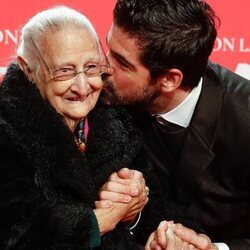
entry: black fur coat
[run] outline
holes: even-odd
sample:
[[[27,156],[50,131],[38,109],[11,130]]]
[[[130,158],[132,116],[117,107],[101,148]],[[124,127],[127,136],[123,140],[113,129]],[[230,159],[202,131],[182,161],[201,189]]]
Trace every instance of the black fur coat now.
[[[133,167],[135,158],[140,152],[138,133],[133,127],[129,116],[124,114],[125,110],[118,108],[107,108],[99,103],[93,111],[88,115],[88,119],[90,128],[85,157],[79,151],[68,128],[65,124],[61,115],[56,112],[52,106],[41,97],[35,86],[25,76],[16,64],[12,64],[9,68],[4,80],[0,88],[0,249],[56,249],[60,250],[67,249],[88,249],[91,230],[91,218],[94,201],[97,197],[99,189],[111,173],[125,166]],[[105,235],[102,240],[102,249],[137,249],[125,224],[118,224],[115,230]]]

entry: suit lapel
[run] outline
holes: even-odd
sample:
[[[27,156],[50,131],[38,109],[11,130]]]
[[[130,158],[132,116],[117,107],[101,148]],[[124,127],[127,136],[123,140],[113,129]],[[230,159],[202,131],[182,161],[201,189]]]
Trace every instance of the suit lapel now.
[[[222,90],[217,77],[213,71],[209,68],[204,77],[201,95],[199,99],[190,125],[188,130],[187,135],[180,158],[177,169],[178,178],[185,187],[182,189],[177,188],[181,196],[189,200],[192,195],[194,187],[197,183],[200,176],[209,165],[214,157],[214,154],[212,150],[215,138],[222,102]]]

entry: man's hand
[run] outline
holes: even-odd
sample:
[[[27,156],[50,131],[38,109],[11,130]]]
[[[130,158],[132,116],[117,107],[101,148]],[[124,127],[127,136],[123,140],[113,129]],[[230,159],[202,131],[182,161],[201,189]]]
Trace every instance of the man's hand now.
[[[176,229],[176,225],[172,222],[162,221],[164,222],[161,222],[156,231],[151,234],[146,244],[145,249],[146,250],[198,250],[193,245],[186,242],[181,239],[176,235],[175,236],[174,230]]]
[[[208,236],[204,234],[198,234],[193,230],[183,226],[184,225],[178,224],[177,225],[177,229],[175,230],[175,234],[183,240],[192,244],[197,248],[203,250],[218,250],[218,247],[213,244]]]
[[[161,222],[156,231],[151,234],[149,238],[145,247],[145,250],[162,250],[160,249],[169,250],[219,250],[215,245],[211,243],[209,237],[203,234],[197,234],[192,230],[183,226],[180,224],[175,224],[172,222],[168,222],[165,221]]]
[[[130,208],[127,212],[122,219],[122,221],[133,221],[138,213],[141,211],[148,201],[148,195],[149,189],[145,186],[145,181],[141,172],[135,170],[131,170],[127,168],[124,168],[116,173],[114,173],[110,176],[108,181],[104,184],[100,191],[99,196],[100,200],[95,202],[96,208],[102,208],[109,207],[113,203],[130,203]]]

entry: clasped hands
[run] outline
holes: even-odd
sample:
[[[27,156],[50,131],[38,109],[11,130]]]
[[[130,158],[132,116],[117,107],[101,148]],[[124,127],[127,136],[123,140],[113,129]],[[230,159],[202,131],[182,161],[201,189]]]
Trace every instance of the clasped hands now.
[[[212,243],[209,237],[204,234],[198,234],[194,231],[180,224],[176,224],[172,221],[162,221],[157,228],[149,237],[144,250],[218,250],[218,247]]]
[[[112,206],[119,207],[119,209],[124,211],[121,217],[121,221],[125,222],[132,223],[138,214],[148,202],[148,196],[149,188],[146,186],[145,181],[141,172],[135,170],[131,170],[127,168],[122,168],[121,170],[110,175],[108,180],[102,187],[99,194],[99,199],[101,200],[95,202],[96,208],[107,208]]]
[[[124,168],[119,171],[112,174],[100,190],[99,196],[99,200],[94,203],[97,209],[103,209],[112,207],[119,211],[119,218],[116,222],[121,221],[131,223],[133,222],[138,214],[148,202],[149,198],[148,199],[149,188],[146,186],[145,181],[141,172],[135,170],[131,170],[127,168]],[[146,244],[145,250],[218,250],[217,246],[212,243],[209,237],[204,234],[198,234],[194,231],[180,224],[175,224],[172,222],[162,221],[159,225],[157,229],[150,235]]]

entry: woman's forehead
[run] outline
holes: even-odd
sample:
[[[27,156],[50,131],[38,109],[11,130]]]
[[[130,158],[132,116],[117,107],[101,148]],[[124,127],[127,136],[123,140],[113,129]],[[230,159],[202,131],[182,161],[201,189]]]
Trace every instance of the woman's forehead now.
[[[100,53],[98,43],[91,33],[89,31],[81,29],[73,29],[71,30],[64,30],[49,34],[47,34],[46,38],[41,43],[41,53],[46,57],[51,60],[57,61],[68,60],[76,60],[85,58],[91,60],[98,60],[100,57]]]

